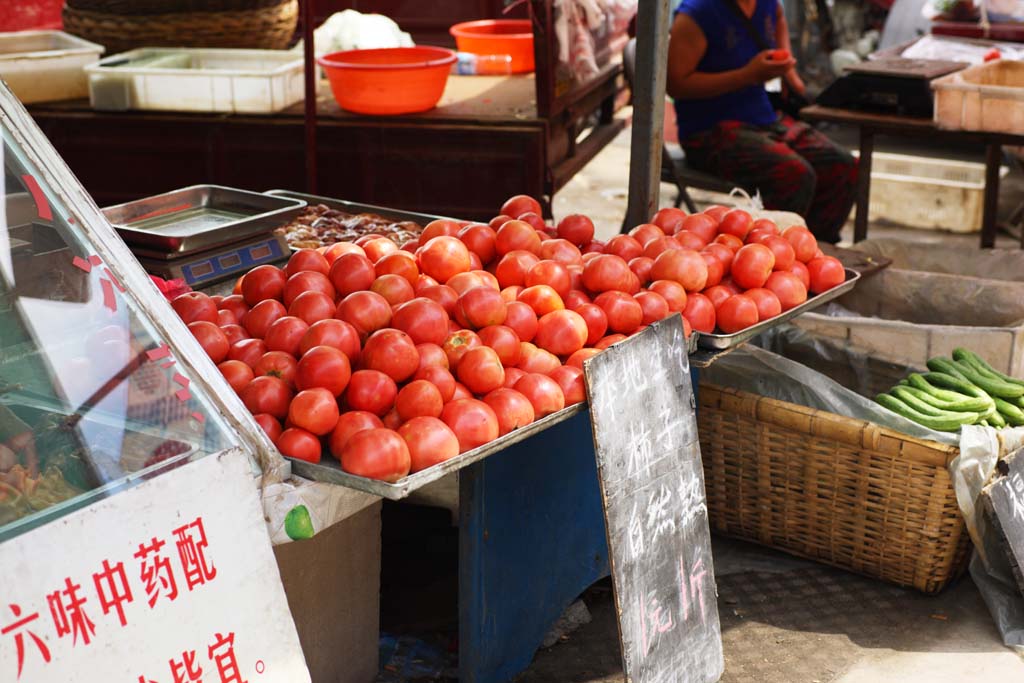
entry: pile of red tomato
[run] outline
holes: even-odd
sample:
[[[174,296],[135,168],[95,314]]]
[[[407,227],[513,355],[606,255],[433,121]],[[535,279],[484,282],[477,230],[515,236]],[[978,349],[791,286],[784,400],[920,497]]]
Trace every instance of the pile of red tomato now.
[[[554,227],[546,225],[534,198],[512,197],[489,224],[437,220],[426,226],[419,238],[401,246],[382,236],[368,235],[355,242],[297,251],[283,268],[263,264],[242,277],[229,297],[210,297],[194,291],[175,298],[171,303],[274,444],[286,456],[318,463],[325,448],[348,473],[392,482],[474,448],[585,399],[582,361],[673,312],[682,312],[684,329],[735,331],[801,303],[808,294],[842,283],[845,275],[837,260],[822,256],[807,228],[791,228],[781,235],[771,221],[753,221],[747,212],[717,206],[694,216],[677,209],[660,210],[651,221],[604,243],[594,239],[594,224],[583,215],[569,215]]]

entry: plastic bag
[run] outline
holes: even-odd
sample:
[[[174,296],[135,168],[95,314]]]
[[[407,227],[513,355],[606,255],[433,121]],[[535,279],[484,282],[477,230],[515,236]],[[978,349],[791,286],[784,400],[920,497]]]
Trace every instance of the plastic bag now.
[[[794,225],[806,227],[806,223],[803,217],[794,212],[770,210],[765,209],[758,190],[752,198],[743,188],[735,187],[729,194],[735,201],[735,206],[748,212],[756,220],[764,218],[774,221],[781,231]],[[740,201],[740,197],[745,201]]]
[[[331,15],[314,33],[315,52],[319,55],[340,51],[355,49],[370,49],[414,46],[414,42],[409,34],[401,30],[397,23],[388,17],[378,14],[365,14],[348,9]],[[302,40],[294,49],[298,51],[302,51]]]

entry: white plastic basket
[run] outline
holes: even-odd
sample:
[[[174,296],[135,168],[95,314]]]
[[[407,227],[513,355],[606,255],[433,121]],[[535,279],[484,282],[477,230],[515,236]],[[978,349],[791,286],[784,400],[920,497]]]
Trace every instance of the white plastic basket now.
[[[934,120],[940,128],[956,130],[975,130],[1019,134],[1024,134],[1024,62],[1002,59],[971,67],[935,80],[932,85],[935,95]]]
[[[303,63],[301,56],[289,51],[191,48],[142,48],[102,59],[86,69],[89,79],[89,95],[93,108],[100,110],[127,110],[132,109],[182,111],[253,113],[274,113],[304,99]]]
[[[870,221],[884,220],[908,227],[966,233],[980,231],[982,225],[985,178],[985,164],[924,157],[876,152],[872,156],[871,189],[869,208]],[[1008,167],[1001,167],[999,176],[1004,177],[1008,172]]]
[[[61,31],[47,30],[0,33],[0,75],[15,95],[24,103],[30,103],[83,98],[88,95],[88,86],[84,66],[98,61],[105,48]]]

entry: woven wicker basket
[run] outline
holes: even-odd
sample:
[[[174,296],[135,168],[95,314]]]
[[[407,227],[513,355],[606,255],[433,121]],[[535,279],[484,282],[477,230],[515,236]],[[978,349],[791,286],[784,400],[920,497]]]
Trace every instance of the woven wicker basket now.
[[[287,48],[294,35],[298,20],[298,0],[278,0],[271,5],[225,11],[173,12],[150,14],[125,14],[78,9],[69,5],[64,8],[64,30],[68,32],[104,46],[108,54],[115,54],[140,47],[202,47],[280,49]]]
[[[947,465],[960,452],[954,447],[916,439],[874,424],[736,390],[701,383],[699,390],[698,424],[710,524],[715,531],[928,593],[936,593],[965,568],[970,541],[959,511]]]
[[[281,0],[66,0],[66,6],[78,10],[124,15],[134,15],[203,12],[248,10],[280,5]]]

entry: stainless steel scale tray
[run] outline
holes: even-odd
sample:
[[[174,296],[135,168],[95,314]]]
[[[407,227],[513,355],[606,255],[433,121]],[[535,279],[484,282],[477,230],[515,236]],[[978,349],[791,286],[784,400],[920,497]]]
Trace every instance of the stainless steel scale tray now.
[[[305,201],[297,198],[278,196],[214,185],[195,185],[170,192],[102,209],[104,215],[130,247],[138,247],[148,252],[179,255],[203,251],[266,234],[296,215],[305,207]]]
[[[308,205],[322,204],[330,208],[355,214],[364,213],[373,213],[396,221],[412,221],[423,226],[437,219],[458,220],[449,217],[432,215],[360,203],[280,189],[268,190],[265,194],[272,196],[290,198],[304,201]]]
[[[845,281],[829,290],[809,298],[804,303],[768,320],[759,323],[733,334],[713,334],[701,333],[698,339],[698,346],[705,349],[720,350],[727,349],[740,344],[759,334],[767,329],[791,319],[807,311],[818,307],[844,294],[852,289],[860,278],[860,273],[847,268]]]

